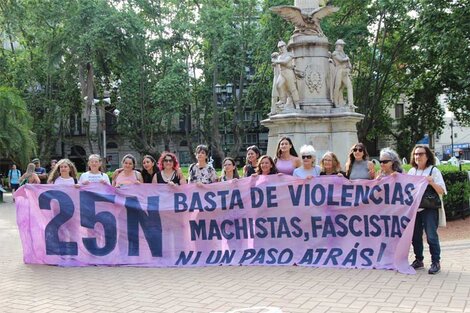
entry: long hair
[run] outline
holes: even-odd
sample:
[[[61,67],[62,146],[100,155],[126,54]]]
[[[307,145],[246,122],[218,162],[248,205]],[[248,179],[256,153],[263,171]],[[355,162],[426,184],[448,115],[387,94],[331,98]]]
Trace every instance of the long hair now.
[[[233,178],[240,178],[238,172],[235,160],[234,159],[230,157],[226,157],[223,161],[222,164],[222,170],[221,177],[225,177],[225,167],[223,165],[224,165],[226,161],[230,161],[233,164],[234,168],[233,174]]]
[[[260,149],[255,145],[251,145],[253,146],[249,146],[246,150],[247,152],[251,150],[252,151],[257,155],[256,159],[260,159],[259,158],[261,154],[261,153]],[[246,163],[247,165],[250,164],[248,160],[248,158],[246,158]],[[256,166],[258,164],[251,164],[252,166]]]
[[[281,157],[280,145],[282,141],[287,140],[291,146],[290,151],[289,149],[290,154],[296,157],[298,157],[298,155],[294,147],[292,140],[288,137],[284,136],[278,142],[276,150],[276,156],[274,160],[274,161],[278,161],[276,160]]]
[[[159,170],[157,163],[154,157],[150,155],[144,155],[142,159],[142,161],[147,158],[148,159],[153,163],[152,170],[153,168],[153,174],[154,174],[160,171]],[[143,167],[142,168],[142,174],[146,174],[150,175],[147,170]]]
[[[173,162],[173,170],[178,170],[179,168],[179,163],[177,158],[176,155],[170,152],[165,151],[165,152],[162,153],[158,161],[158,167],[160,171],[163,171],[164,167],[164,159],[168,156],[170,156],[172,158]]]
[[[369,156],[366,147],[363,143],[356,143],[350,148],[350,152],[348,156],[348,159],[345,165],[346,173],[346,177],[350,177],[349,176],[351,173],[353,165],[355,160],[354,153],[353,149],[362,149],[363,153],[363,160],[368,160]]]
[[[324,161],[325,157],[330,156],[332,159],[333,166],[332,166],[335,172],[340,172],[341,170],[341,166],[339,161],[337,157],[333,152],[329,151],[327,151],[323,156],[320,162],[321,171],[324,172],[325,172]]]
[[[256,171],[257,174],[262,175],[261,164],[261,163],[264,159],[268,159],[272,166],[271,171],[270,169],[269,175],[273,174],[277,174],[278,172],[278,171],[275,165],[274,161],[271,157],[267,155],[264,155],[259,158],[257,166]]]
[[[430,149],[428,146],[422,145],[416,145],[413,149],[411,153],[410,160],[410,165],[414,167],[414,168],[418,168],[418,164],[415,161],[414,154],[416,150],[416,149],[420,148],[424,149],[427,157],[426,167],[428,167],[432,165],[435,165],[435,158],[434,154]]]
[[[63,164],[67,164],[69,168],[69,175],[76,180],[77,172],[76,168],[73,162],[68,159],[62,159],[58,161],[56,165],[51,172],[48,178],[47,182],[50,183],[54,183],[56,179],[60,176],[60,166]]]
[[[35,173],[35,164],[33,163],[29,163],[27,166],[26,172],[24,174],[24,178],[25,178],[29,179],[32,175],[33,174]]]

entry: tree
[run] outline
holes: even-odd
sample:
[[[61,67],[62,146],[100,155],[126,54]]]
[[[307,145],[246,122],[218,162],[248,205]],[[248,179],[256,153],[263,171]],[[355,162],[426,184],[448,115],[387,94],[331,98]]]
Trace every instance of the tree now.
[[[31,117],[28,111],[25,103],[20,96],[17,90],[5,87],[0,87],[0,145],[1,157],[10,158],[15,162],[23,166],[28,164],[35,150],[35,135],[32,130],[32,126]]]

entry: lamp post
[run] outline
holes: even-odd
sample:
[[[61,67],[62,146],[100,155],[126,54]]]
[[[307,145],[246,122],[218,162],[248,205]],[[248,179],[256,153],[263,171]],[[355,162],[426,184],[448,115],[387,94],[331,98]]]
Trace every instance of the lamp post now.
[[[229,83],[224,86],[219,85],[221,84],[216,84],[215,87],[215,92],[217,96],[217,102],[218,106],[222,106],[223,110],[223,119],[224,133],[224,137],[223,146],[224,154],[227,154],[227,127],[226,120],[227,106],[231,100],[232,99],[233,85],[234,84]],[[222,88],[225,87],[224,89]]]
[[[451,157],[454,157],[454,145],[453,140],[454,134],[453,136],[453,131],[454,123],[452,118],[450,122],[451,134]]]

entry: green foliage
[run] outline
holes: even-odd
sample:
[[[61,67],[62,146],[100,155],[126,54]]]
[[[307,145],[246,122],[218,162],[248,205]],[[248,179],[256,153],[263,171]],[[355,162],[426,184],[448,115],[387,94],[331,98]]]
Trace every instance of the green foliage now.
[[[31,158],[34,152],[35,147],[34,134],[32,131],[31,117],[24,102],[19,95],[17,91],[11,88],[0,87],[0,157],[9,158],[20,165],[25,166]]]

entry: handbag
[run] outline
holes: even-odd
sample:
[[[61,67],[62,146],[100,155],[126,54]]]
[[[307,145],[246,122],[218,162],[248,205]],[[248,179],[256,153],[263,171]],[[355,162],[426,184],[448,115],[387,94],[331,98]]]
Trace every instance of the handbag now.
[[[438,226],[441,227],[446,227],[446,216],[445,211],[443,206],[442,205],[439,209],[438,215]]]
[[[429,209],[438,209],[442,207],[442,204],[440,196],[438,194],[432,186],[428,185],[424,193],[418,208]],[[431,169],[430,176],[432,175],[432,170],[434,169],[434,165]]]

